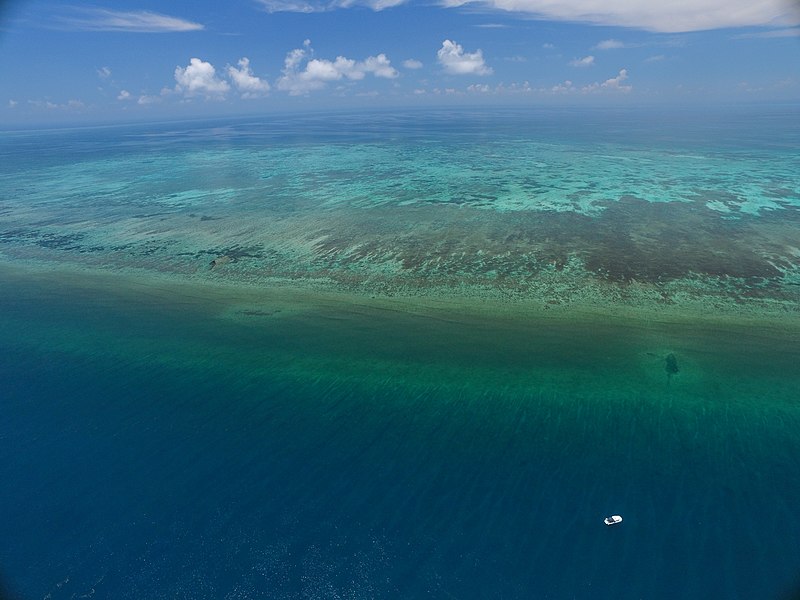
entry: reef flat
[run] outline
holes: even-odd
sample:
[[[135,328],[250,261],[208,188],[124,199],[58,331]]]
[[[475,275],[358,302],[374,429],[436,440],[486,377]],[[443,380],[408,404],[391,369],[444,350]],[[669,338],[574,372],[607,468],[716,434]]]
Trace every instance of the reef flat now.
[[[789,129],[776,139],[764,132],[745,146],[734,145],[738,139],[773,122],[763,116],[729,131],[699,116],[670,133],[646,121],[652,116],[624,117],[625,131],[610,115],[502,114],[408,115],[388,121],[376,115],[361,121],[338,117],[353,139],[338,139],[313,118],[298,118],[289,136],[286,123],[234,123],[164,132],[143,127],[86,133],[18,134],[2,183],[5,193],[0,216],[0,252],[10,261],[53,261],[106,269],[139,269],[188,278],[258,286],[282,281],[367,295],[441,296],[536,300],[552,306],[579,302],[599,305],[704,306],[710,311],[796,311],[800,297],[800,198],[798,157],[788,147],[798,132]],[[63,144],[77,143],[84,150],[77,160],[65,160],[64,148],[48,151],[46,141],[53,137]],[[21,159],[36,150],[39,162]]]

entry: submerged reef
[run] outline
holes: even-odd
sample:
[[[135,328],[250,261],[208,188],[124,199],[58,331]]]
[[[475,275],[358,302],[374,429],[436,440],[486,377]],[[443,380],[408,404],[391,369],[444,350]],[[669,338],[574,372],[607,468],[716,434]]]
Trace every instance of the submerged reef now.
[[[89,266],[145,268],[194,278],[209,270],[231,282],[253,283],[284,280],[322,285],[371,295],[445,293],[539,299],[549,305],[567,303],[576,299],[635,303],[643,299],[655,304],[672,305],[689,296],[716,302],[778,301],[794,307],[800,298],[800,252],[796,249],[800,210],[790,207],[757,215],[723,216],[703,203],[652,202],[628,196],[604,203],[599,214],[544,211],[493,212],[474,208],[436,205],[416,206],[384,206],[368,210],[340,208],[329,211],[315,208],[278,216],[267,211],[252,217],[220,210],[215,220],[202,221],[182,215],[158,216],[158,232],[152,218],[137,217],[135,225],[147,234],[132,234],[130,221],[117,221],[101,232],[74,224],[38,226],[28,223],[0,230],[0,252],[10,257],[74,262]]]
[[[664,124],[648,115],[538,115],[528,112],[478,116],[470,113],[359,116],[358,121],[332,119],[310,137],[302,119],[284,123],[230,123],[222,139],[217,128],[192,128],[189,140],[179,128],[70,133],[62,144],[53,145],[48,133],[3,140],[9,172],[1,182],[6,192],[0,211],[0,255],[9,260],[35,260],[106,269],[137,269],[196,279],[260,286],[289,282],[369,295],[444,295],[536,300],[549,307],[576,302],[649,305],[662,309],[695,300],[713,310],[721,303],[746,307],[767,305],[797,312],[800,305],[800,191],[793,120],[727,119],[725,127],[706,130],[707,118]],[[97,155],[70,152],[88,145]],[[19,160],[20,148],[39,159]]]

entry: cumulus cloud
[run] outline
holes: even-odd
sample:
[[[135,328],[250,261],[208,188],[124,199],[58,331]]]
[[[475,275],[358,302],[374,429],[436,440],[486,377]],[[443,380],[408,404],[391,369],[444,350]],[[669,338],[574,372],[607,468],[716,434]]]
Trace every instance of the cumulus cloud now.
[[[774,27],[800,24],[800,10],[796,2],[781,0],[704,0],[661,2],[645,2],[641,0],[609,0],[599,3],[595,0],[561,0],[557,2],[550,0],[443,0],[445,6],[453,7],[474,4],[503,11],[520,13],[540,19],[588,23],[597,25],[630,27],[659,32],[684,32],[737,27],[760,26]]]
[[[73,15],[59,18],[59,23],[68,28],[89,31],[117,31],[147,33],[182,32],[204,30],[204,25],[175,17],[148,11],[119,11],[101,8],[76,8]]]
[[[276,83],[279,90],[286,91],[291,95],[300,95],[324,88],[327,83],[344,79],[355,81],[364,79],[367,73],[377,77],[390,79],[397,78],[399,74],[385,54],[369,57],[363,61],[358,61],[341,56],[333,60],[313,58],[313,51],[310,40],[305,40],[303,48],[295,49],[287,53],[284,62],[283,74]]]
[[[595,57],[591,55],[584,57],[579,59],[577,58],[569,62],[569,64],[574,67],[586,67],[593,66],[594,64]]]
[[[423,63],[417,60],[413,59],[408,59],[402,62],[404,68],[411,70],[421,69],[423,67]]]
[[[229,77],[243,98],[247,99],[256,98],[264,95],[270,90],[270,86],[268,82],[252,74],[248,57],[243,57],[238,62],[238,68],[228,65],[226,70]]]
[[[258,4],[266,11],[271,13],[282,12],[314,13],[329,12],[338,9],[356,7],[366,7],[376,11],[380,11],[406,3],[409,0],[257,0]]]
[[[128,91],[123,89],[123,91],[122,89],[117,97],[117,99],[123,101],[132,99],[132,95]]]
[[[359,66],[365,71],[372,74],[377,77],[392,79],[398,77],[399,73],[392,67],[389,59],[383,53],[376,56],[371,56],[361,63],[357,63],[357,67]]]
[[[228,83],[217,77],[215,69],[213,65],[198,58],[190,58],[190,64],[185,67],[176,67],[174,74],[176,82],[175,91],[182,93],[187,97],[202,96],[209,98],[221,98],[231,88]]]
[[[603,91],[617,91],[626,93],[632,91],[632,86],[623,84],[628,78],[628,74],[626,69],[621,69],[616,77],[611,78],[601,83],[596,82],[586,86],[581,89],[582,92],[587,93]]]
[[[480,49],[472,53],[465,52],[462,46],[451,40],[444,40],[441,47],[437,53],[438,60],[447,73],[457,75],[476,75],[483,76],[492,74],[493,70],[485,64],[484,58]]]
[[[467,87],[467,91],[473,93],[489,93],[490,89],[489,85],[485,84],[472,84]]]

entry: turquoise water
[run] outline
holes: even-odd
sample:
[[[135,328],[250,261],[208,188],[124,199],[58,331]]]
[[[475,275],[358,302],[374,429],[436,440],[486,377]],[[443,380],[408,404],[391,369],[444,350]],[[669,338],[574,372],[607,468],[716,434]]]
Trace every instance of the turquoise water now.
[[[543,272],[573,262],[601,278],[676,285],[667,295],[683,291],[677,282],[699,276],[736,278],[747,284],[798,279],[797,207],[800,203],[797,110],[760,111],[729,115],[610,112],[409,113],[400,115],[328,116],[243,121],[7,134],[2,143],[2,251],[20,258],[67,260],[91,266],[143,268],[192,276],[208,276],[208,264],[220,254],[234,259],[212,277],[260,282],[265,277],[304,278],[375,290],[379,285],[419,290],[438,285],[550,287],[535,294],[559,295]]]
[[[482,113],[337,116],[12,134],[3,141],[0,207],[0,480],[0,578],[11,598],[220,598],[788,598],[800,578],[800,398],[798,298],[798,125],[784,111],[758,117],[543,113]],[[614,529],[601,524],[607,514],[623,514],[625,522]]]

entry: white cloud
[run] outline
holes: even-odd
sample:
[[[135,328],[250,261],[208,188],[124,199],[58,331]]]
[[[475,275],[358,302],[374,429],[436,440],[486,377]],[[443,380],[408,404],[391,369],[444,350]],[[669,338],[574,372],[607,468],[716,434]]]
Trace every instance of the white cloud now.
[[[123,101],[128,100],[132,98],[131,94],[126,90],[121,90],[118,96],[117,95],[117,99]]]
[[[9,108],[15,108],[18,104],[17,100],[9,99],[8,104]]]
[[[651,2],[640,0],[605,0],[601,3],[593,0],[443,0],[444,6],[454,7],[475,4],[508,12],[517,12],[540,19],[588,23],[597,25],[630,27],[659,32],[684,32],[736,27],[759,26],[776,27],[800,24],[800,8],[797,3],[784,0],[676,0],[660,2]]]
[[[660,55],[654,55],[649,57],[644,60],[645,63],[649,63],[658,62],[665,60],[666,56],[662,54],[658,54]]]
[[[315,13],[329,12],[338,9],[356,7],[366,7],[376,11],[380,11],[403,4],[409,0],[329,0],[325,1],[317,0],[257,0],[264,10],[270,13],[282,12]]]
[[[600,42],[593,47],[593,49],[602,50],[618,49],[628,47],[624,42],[614,39],[608,39]]]
[[[364,71],[372,73],[376,77],[391,79],[398,77],[399,73],[391,66],[390,61],[383,53],[376,56],[369,56],[366,60],[359,64]]]
[[[146,95],[142,95],[137,99],[137,104],[142,105],[147,105],[159,103],[163,100],[160,96]]]
[[[509,26],[505,24],[495,23],[486,23],[482,24],[479,24],[475,26],[481,28],[495,29],[499,29],[508,28]]]
[[[187,97],[192,97],[200,95],[210,98],[221,98],[230,89],[230,85],[216,76],[216,71],[212,64],[197,58],[190,58],[190,64],[185,67],[176,67],[174,74],[176,82],[175,90],[182,93]]]
[[[490,89],[489,85],[485,84],[472,84],[467,87],[467,91],[474,93],[489,93]]]
[[[444,40],[441,47],[437,53],[438,60],[447,73],[457,75],[491,75],[493,70],[485,64],[484,58],[480,49],[473,53],[469,53],[465,52],[462,46],[451,40]]]
[[[628,74],[626,68],[619,71],[617,76],[609,79],[604,82],[600,83],[595,82],[582,88],[581,91],[587,93],[605,91],[617,91],[626,93],[632,91],[632,86],[623,84],[628,78]]]
[[[408,59],[402,62],[404,68],[411,70],[420,69],[423,67],[423,63],[417,60],[413,59]]]
[[[554,49],[555,47],[555,45],[551,43],[543,43],[542,46],[543,49]]]
[[[569,64],[574,67],[586,67],[593,66],[595,58],[591,55],[578,59],[571,60]]]
[[[369,57],[363,61],[358,61],[339,56],[334,60],[312,58],[313,52],[309,40],[305,40],[303,48],[290,51],[286,56],[284,63],[283,75],[278,79],[277,84],[278,89],[289,92],[290,95],[301,95],[325,87],[328,82],[345,79],[355,81],[362,80],[369,73],[376,77],[392,79],[398,77],[399,74],[385,54]]]
[[[98,69],[97,68],[97,73],[100,78],[105,79],[109,78],[111,75],[111,70],[108,66],[104,66]]]
[[[238,62],[239,68],[229,65],[227,67],[227,73],[234,85],[241,94],[242,98],[248,99],[255,98],[265,95],[270,89],[269,83],[252,74],[248,57],[243,57]]]
[[[179,18],[148,11],[119,11],[101,8],[74,8],[73,10],[84,16],[64,17],[59,19],[62,24],[70,28],[88,31],[120,31],[146,33],[181,32],[203,30],[204,25]]]

